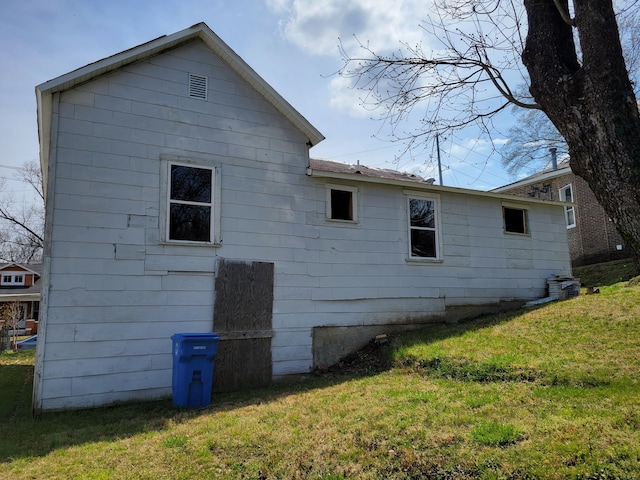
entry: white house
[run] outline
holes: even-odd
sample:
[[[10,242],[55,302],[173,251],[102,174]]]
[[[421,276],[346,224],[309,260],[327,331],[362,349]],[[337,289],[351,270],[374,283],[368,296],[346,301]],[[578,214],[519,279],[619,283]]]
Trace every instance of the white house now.
[[[467,314],[544,296],[548,276],[571,273],[562,203],[432,185],[415,176],[309,159],[309,149],[324,137],[203,23],[91,64],[36,87],[38,122],[46,200],[46,225],[40,329],[34,383],[35,411],[88,407],[135,399],[148,399],[170,395],[172,374],[171,335],[180,332],[218,332],[221,337],[214,373],[215,389],[237,388],[305,372],[336,360],[377,332],[458,318]]]

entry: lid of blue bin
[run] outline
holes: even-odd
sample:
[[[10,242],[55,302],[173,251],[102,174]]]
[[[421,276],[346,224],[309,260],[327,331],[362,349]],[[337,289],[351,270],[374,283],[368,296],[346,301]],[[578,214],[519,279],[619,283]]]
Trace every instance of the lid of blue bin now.
[[[172,340],[216,340],[220,338],[217,333],[209,332],[204,332],[198,333],[192,332],[194,333],[177,333],[171,336]]]

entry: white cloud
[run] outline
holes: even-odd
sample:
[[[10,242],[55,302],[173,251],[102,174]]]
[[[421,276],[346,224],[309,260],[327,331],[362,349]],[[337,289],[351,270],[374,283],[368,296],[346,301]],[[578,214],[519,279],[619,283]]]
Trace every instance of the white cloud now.
[[[341,59],[339,44],[351,55],[358,56],[359,41],[368,46],[377,53],[387,53],[401,48],[403,43],[414,46],[424,40],[421,21],[427,18],[431,0],[324,0],[320,2],[316,0],[265,0],[267,7],[277,14],[282,16],[280,23],[281,34],[287,40],[309,54],[335,58],[337,71]],[[356,118],[378,117],[380,112],[373,112],[364,106],[367,92],[353,87],[354,78],[350,80],[336,75],[329,82],[328,87],[331,98],[330,107]]]
[[[430,2],[422,0],[327,0],[320,2],[316,0],[266,0],[267,6],[277,13],[286,13],[287,17],[280,22],[283,36],[310,54],[339,56],[338,44],[340,40],[349,50],[357,45],[356,37],[364,43],[368,43],[378,51],[394,50],[400,47],[400,42],[405,42],[412,45],[418,43],[422,38],[421,21],[426,18]]]
[[[528,142],[522,144],[523,149],[524,148],[537,148],[545,145],[551,143],[546,140],[540,140],[536,141]]]
[[[352,117],[367,118],[373,115],[377,116],[379,113],[373,113],[368,109],[364,105],[367,92],[354,88],[351,84],[351,80],[340,76],[334,76],[329,83],[329,89],[331,98],[329,103],[330,107],[347,113]]]
[[[457,139],[452,142],[448,148],[445,147],[446,153],[452,157],[460,159],[465,159],[472,153],[479,154],[491,152],[492,148],[490,141],[478,138],[465,138],[463,139]]]

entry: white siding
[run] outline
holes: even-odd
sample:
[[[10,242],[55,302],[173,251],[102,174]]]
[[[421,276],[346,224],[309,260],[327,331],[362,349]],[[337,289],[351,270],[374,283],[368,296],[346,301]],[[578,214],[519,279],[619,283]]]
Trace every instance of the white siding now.
[[[304,135],[221,62],[203,43],[197,41],[99,78],[60,95],[56,149],[49,186],[54,204],[48,205],[50,262],[42,377],[42,410],[92,406],[116,401],[169,395],[171,383],[171,335],[176,332],[213,330],[215,257],[273,262],[275,266],[272,347],[274,377],[307,372],[313,367],[312,332],[316,326],[382,325],[444,315],[447,307],[541,297],[549,275],[569,271],[569,258],[562,208],[536,204],[529,207],[530,236],[504,235],[500,199],[440,191],[442,222],[442,262],[408,262],[406,200],[401,187],[343,182],[358,187],[359,223],[348,224],[326,221],[324,181],[306,176],[308,156]],[[221,247],[167,245],[160,238],[161,155],[188,157],[221,168]],[[188,73],[209,76],[209,89],[207,101],[188,97]]]

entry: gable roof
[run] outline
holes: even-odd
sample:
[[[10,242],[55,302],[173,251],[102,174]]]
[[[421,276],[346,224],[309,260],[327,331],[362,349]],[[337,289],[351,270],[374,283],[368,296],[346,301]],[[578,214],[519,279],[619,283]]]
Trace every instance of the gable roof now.
[[[52,115],[52,100],[53,94],[67,90],[92,79],[130,64],[159,54],[195,39],[200,39],[234,71],[246,81],[275,108],[295,125],[308,138],[308,143],[312,146],[323,140],[324,136],[297,111],[204,23],[199,23],[174,34],[162,36],[148,42],[87,65],[37,86],[36,91],[40,156],[43,173],[43,182],[45,186],[49,156]]]
[[[42,276],[42,264],[24,264],[12,262],[13,263],[0,263],[0,271],[16,271],[11,268],[16,267],[21,271],[25,271],[33,274],[37,276]]]

